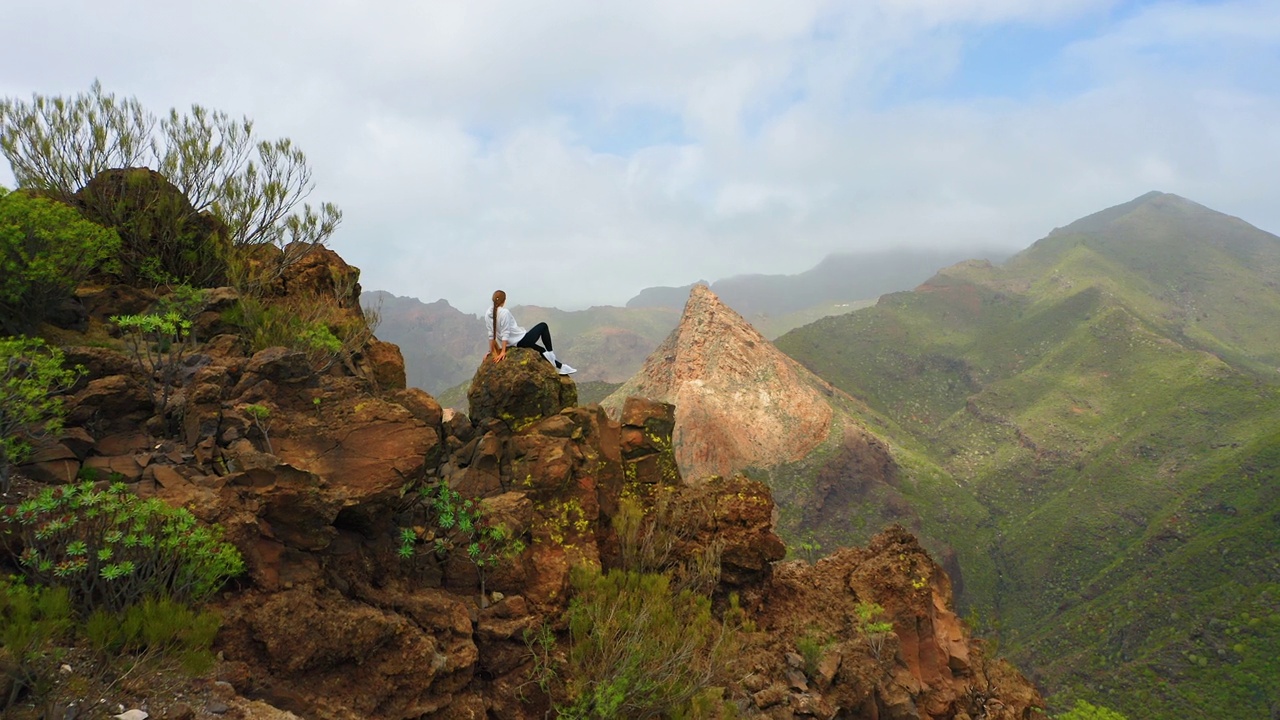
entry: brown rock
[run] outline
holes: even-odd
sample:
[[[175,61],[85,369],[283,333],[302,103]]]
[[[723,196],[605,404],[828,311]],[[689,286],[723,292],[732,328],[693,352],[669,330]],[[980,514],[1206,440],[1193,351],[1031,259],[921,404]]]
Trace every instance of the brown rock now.
[[[108,322],[111,316],[140,314],[149,309],[158,299],[157,295],[147,289],[128,284],[117,284],[77,294],[90,317],[101,322]]]
[[[369,342],[363,352],[364,360],[368,367],[368,375],[377,388],[384,390],[403,390],[406,386],[406,378],[404,362],[400,349],[397,345],[375,339]]]
[[[481,364],[471,382],[468,393],[469,415],[474,423],[494,418],[503,420],[512,430],[520,430],[543,418],[556,414],[563,408],[576,405],[576,387],[568,376],[559,376],[552,365],[535,350],[523,348],[510,348],[503,362],[495,362],[487,358]]]
[[[20,466],[24,475],[37,482],[47,484],[69,484],[75,482],[80,471],[81,465],[74,457],[29,463]]]
[[[444,411],[435,398],[419,388],[408,388],[399,390],[392,394],[391,399],[405,408],[415,417],[429,427],[438,430],[442,427]],[[464,421],[465,416],[461,416]]]
[[[306,379],[314,374],[306,353],[282,347],[272,347],[259,351],[251,357],[244,370],[246,375],[257,375],[261,379],[266,379],[278,384],[297,382]],[[245,386],[245,380],[241,380],[241,386]],[[232,395],[239,395],[237,391]]]
[[[782,703],[788,698],[789,694],[787,687],[781,684],[773,684],[763,690],[757,692],[752,695],[752,699],[757,708],[764,710],[778,705]]]
[[[376,398],[359,401],[352,415],[338,425],[294,431],[273,421],[272,442],[276,455],[287,464],[321,477],[344,504],[357,504],[397,496],[404,485],[424,476],[426,458],[440,443],[436,430],[427,427],[400,405]]]
[[[69,449],[77,459],[82,460],[92,448],[95,442],[94,438],[83,428],[74,427],[64,429],[59,439],[61,444]]]
[[[154,446],[152,440],[144,433],[134,430],[106,435],[99,439],[93,448],[98,454],[109,456],[131,454],[148,451]]]
[[[643,397],[675,404],[674,454],[684,478],[698,481],[711,475],[726,476],[754,467],[765,468],[800,460],[827,438],[834,413],[824,393],[830,387],[778,350],[738,314],[723,303],[704,285],[694,286],[679,325],[647,360],[641,371],[601,403],[613,412],[622,411],[626,398]]]
[[[118,420],[141,413],[149,414],[153,407],[148,391],[132,377],[125,375],[115,375],[91,380],[86,387],[71,398],[68,403],[67,423],[71,425],[83,425],[97,418],[108,420]]]
[[[70,367],[81,366],[85,368],[87,373],[85,382],[92,379],[115,375],[128,375],[138,371],[138,367],[135,361],[123,353],[96,346],[74,346],[65,348],[64,355],[64,364]]]
[[[124,455],[120,456],[92,456],[85,459],[84,467],[95,470],[104,475],[110,476],[119,473],[121,481],[128,483],[136,482],[141,479],[145,463],[142,460],[144,456],[134,455]],[[107,476],[99,479],[109,479]]]

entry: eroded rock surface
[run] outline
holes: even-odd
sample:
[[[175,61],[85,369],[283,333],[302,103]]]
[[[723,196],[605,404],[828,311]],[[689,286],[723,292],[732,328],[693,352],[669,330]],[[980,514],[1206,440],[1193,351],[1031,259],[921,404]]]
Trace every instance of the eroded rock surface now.
[[[719,560],[703,586],[721,613],[733,592],[758,631],[743,636],[738,678],[725,691],[745,717],[954,718],[1031,718],[1040,701],[1031,685],[1009,667],[988,661],[953,614],[948,578],[901,528],[882,533],[867,549],[843,550],[811,567],[797,562],[778,564],[787,550],[773,528],[777,509],[768,486],[733,473],[687,485],[677,465],[680,406],[638,398],[623,401],[616,421],[598,406],[576,407],[573,385],[533,351],[514,350],[502,364],[487,363],[476,372],[476,417],[445,411],[422,391],[397,388],[396,353],[374,350],[362,356],[380,370],[365,373],[358,362],[317,372],[302,354],[279,348],[248,354],[241,339],[225,334],[205,339],[190,358],[174,396],[180,423],[153,417],[138,369],[99,349],[75,349],[93,367],[70,401],[69,428],[39,456],[52,482],[81,464],[121,473],[141,493],[188,507],[203,521],[221,523],[246,559],[248,571],[216,599],[226,621],[218,641],[221,678],[235,688],[226,704],[265,718],[277,708],[306,718],[545,717],[563,697],[529,682],[534,661],[524,633],[550,627],[557,658],[569,650],[562,616],[571,598],[570,571],[578,565],[617,569],[625,558],[613,521],[632,499],[670,523],[672,563],[710,557]],[[478,570],[459,553],[434,553],[439,528],[415,526],[417,489],[446,483],[523,543],[521,551],[488,573],[482,598]],[[314,262],[280,278],[280,292],[323,285],[357,309],[345,289],[358,275],[344,264],[329,273]],[[894,630],[877,650],[870,647],[856,617],[859,602],[879,602]],[[806,401],[778,399],[809,433],[822,430],[822,413],[805,414]],[[814,663],[797,662],[801,641],[817,631],[823,633],[823,651]],[[779,426],[761,442],[794,438],[795,428]],[[399,556],[405,530],[417,545],[411,558]]]
[[[685,477],[695,481],[711,475],[727,476],[752,467],[769,467],[802,459],[829,436],[834,411],[822,394],[831,388],[778,350],[738,314],[723,303],[703,284],[692,289],[679,325],[646,361],[643,368],[602,404],[617,412],[628,397],[641,396],[674,404],[677,409],[674,438],[676,458]]]

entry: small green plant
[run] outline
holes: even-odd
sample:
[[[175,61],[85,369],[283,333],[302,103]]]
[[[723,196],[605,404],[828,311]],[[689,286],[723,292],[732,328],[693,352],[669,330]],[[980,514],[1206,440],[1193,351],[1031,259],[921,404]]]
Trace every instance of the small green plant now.
[[[172,308],[162,314],[114,316],[110,319],[124,332],[125,343],[146,381],[156,412],[162,417],[168,417],[170,400],[182,366],[182,359],[192,346],[191,321]]]
[[[799,547],[807,562],[812,566],[820,556],[822,547],[820,543],[815,540],[811,539],[800,544]]]
[[[165,596],[181,602],[199,603],[244,569],[242,558],[234,546],[223,541],[220,526],[202,527],[187,510],[170,506],[155,498],[141,500],[120,482],[98,491],[92,481],[46,489],[37,496],[0,511],[0,528],[18,536],[24,549],[17,559],[32,582],[67,589],[75,606],[85,615],[99,608],[117,612],[150,596]]]
[[[883,615],[885,608],[875,603],[859,602],[855,607],[857,631],[866,639],[871,654],[877,661],[881,660],[884,647],[888,638],[893,632],[892,622],[875,619]]]
[[[250,404],[242,408],[246,413],[251,418],[263,437],[269,455],[274,453],[268,432],[270,425],[271,412],[269,408],[260,404]]]
[[[1126,716],[1120,713],[1101,706],[1096,706],[1084,700],[1077,700],[1075,705],[1070,711],[1058,716],[1057,720],[1127,720]]]
[[[459,550],[477,568],[482,602],[487,598],[487,577],[496,566],[517,556],[525,550],[525,544],[521,539],[513,536],[503,525],[495,523],[485,515],[483,504],[478,501],[464,498],[444,481],[419,488],[419,500],[434,520],[438,532],[433,532],[430,541],[438,555],[445,556]],[[413,528],[402,528],[400,536],[401,543],[398,552],[401,557],[407,559],[414,555],[418,543],[424,539]]]
[[[550,626],[544,623],[535,628],[525,628],[522,636],[529,653],[531,665],[527,675],[527,682],[535,685],[544,693],[550,693],[558,677],[556,669],[557,661],[553,655],[556,645],[556,637]]]
[[[312,403],[316,413],[317,419],[323,420],[321,412],[321,408],[322,402],[321,398],[317,396],[313,398]]]
[[[7,493],[10,487],[11,465],[22,462],[30,455],[32,448],[30,442],[60,430],[64,414],[60,394],[69,390],[84,373],[83,368],[67,369],[63,367],[63,354],[58,348],[47,346],[41,339],[20,337],[0,338],[0,492]]]
[[[160,664],[174,665],[191,674],[198,674],[212,667],[214,660],[210,648],[221,625],[221,618],[214,613],[195,610],[183,603],[166,598],[149,597],[116,613],[101,609],[94,611],[85,621],[82,631],[94,651],[107,663],[121,656],[128,658],[129,666],[124,672],[130,672],[135,667]]]
[[[10,690],[7,697],[0,697],[0,709],[11,708],[24,691],[31,691],[38,699],[48,690],[57,667],[57,643],[72,625],[72,610],[67,590],[63,588],[48,588],[26,585],[21,578],[0,579],[0,647],[8,656],[10,661],[6,668]]]
[[[603,574],[592,568],[582,567],[575,569],[570,577],[574,593],[566,615],[571,642],[566,677],[569,702],[558,710],[561,718],[657,717],[687,712],[693,700],[716,685],[716,679],[724,674],[734,650],[733,634],[712,616],[710,599],[693,591],[672,591],[668,576],[620,570]]]
[[[805,634],[796,640],[797,651],[803,659],[805,672],[811,677],[815,675],[824,652],[830,645],[830,638],[824,633],[815,627],[810,627]]]

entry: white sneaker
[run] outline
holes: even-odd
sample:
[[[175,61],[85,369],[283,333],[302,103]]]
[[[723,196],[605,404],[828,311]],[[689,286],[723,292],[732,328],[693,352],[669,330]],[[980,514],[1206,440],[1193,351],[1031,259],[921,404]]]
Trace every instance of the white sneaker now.
[[[554,352],[549,350],[542,353],[545,358],[555,366],[557,359]]]
[[[558,372],[560,375],[569,375],[577,372],[577,370],[565,363],[561,362]]]

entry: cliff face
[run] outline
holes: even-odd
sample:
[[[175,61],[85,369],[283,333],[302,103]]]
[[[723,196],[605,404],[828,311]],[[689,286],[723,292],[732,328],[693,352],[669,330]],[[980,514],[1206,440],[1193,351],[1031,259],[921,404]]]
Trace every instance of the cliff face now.
[[[114,350],[71,343],[68,355],[90,371],[70,403],[68,430],[24,470],[44,482],[60,481],[83,465],[117,471],[137,492],[187,506],[203,521],[222,523],[246,559],[248,571],[215,602],[226,619],[217,646],[224,658],[218,673],[237,693],[308,718],[543,717],[566,697],[567,687],[530,683],[537,662],[525,633],[550,628],[553,662],[571,649],[563,617],[572,595],[569,572],[576,566],[617,569],[625,562],[615,522],[625,498],[639,498],[652,513],[655,497],[680,512],[680,526],[670,550],[673,563],[717,551],[718,577],[707,590],[720,614],[735,593],[745,616],[737,672],[723,694],[748,717],[953,718],[1029,718],[1042,703],[1030,683],[1005,664],[988,660],[952,613],[949,579],[905,530],[892,528],[863,550],[844,550],[811,566],[798,562],[777,565],[786,550],[772,527],[776,508],[767,486],[735,475],[691,485],[681,481],[678,453],[706,468],[790,458],[831,424],[831,409],[817,400],[809,377],[779,356],[762,363],[743,354],[768,344],[730,325],[710,293],[698,296],[699,317],[723,342],[713,349],[672,336],[671,378],[693,378],[704,369],[732,371],[739,382],[767,375],[777,384],[733,398],[729,384],[676,392],[731,433],[735,403],[781,412],[748,431],[730,435],[724,451],[711,439],[672,443],[681,419],[679,406],[635,398],[623,402],[614,421],[599,406],[574,407],[572,387],[531,351],[513,350],[500,368],[483,365],[471,383],[484,407],[478,422],[443,410],[428,394],[403,387],[403,367],[396,348],[372,339],[347,364],[316,373],[305,354],[274,347],[249,355],[242,339],[228,333],[204,335],[176,389],[181,428],[153,416],[138,369]],[[415,490],[445,483],[521,541],[514,554],[482,576],[464,554],[433,551],[442,529],[424,526]],[[278,291],[286,295],[345,272],[335,255],[310,258]],[[872,638],[859,611],[878,603],[891,627]],[[245,407],[254,404],[270,408],[270,430],[255,423]],[[525,388],[552,388],[551,405],[531,401]],[[145,309],[151,300],[121,287],[115,294]],[[91,323],[119,310],[102,297]],[[202,328],[219,331],[219,312],[211,308]],[[234,293],[218,291],[219,302],[235,304]],[[406,530],[415,553],[402,558]]]
[[[723,303],[703,284],[692,288],[679,325],[647,360],[642,370],[601,403],[615,414],[629,396],[642,396],[675,404],[674,452],[684,478],[694,484],[712,475],[729,476],[742,471],[769,484],[780,508],[777,530],[796,544],[802,539],[830,548],[868,540],[872,532],[887,523],[900,522],[918,529],[921,520],[913,513],[899,512],[908,505],[901,500],[899,464],[887,444],[863,423],[868,410],[859,400],[839,391],[778,350],[737,313]],[[935,539],[930,547],[949,555],[947,548]],[[851,522],[853,517],[870,513],[874,518]]]
[[[673,403],[677,409],[675,439],[676,457],[684,474],[693,481],[712,475],[726,476],[751,467],[770,467],[801,459],[827,438],[832,426],[833,410],[822,394],[833,392],[826,384],[780,352],[738,314],[723,303],[704,285],[693,286],[679,325],[648,358],[641,370],[601,404],[612,410],[619,408],[628,396],[642,396]]]

